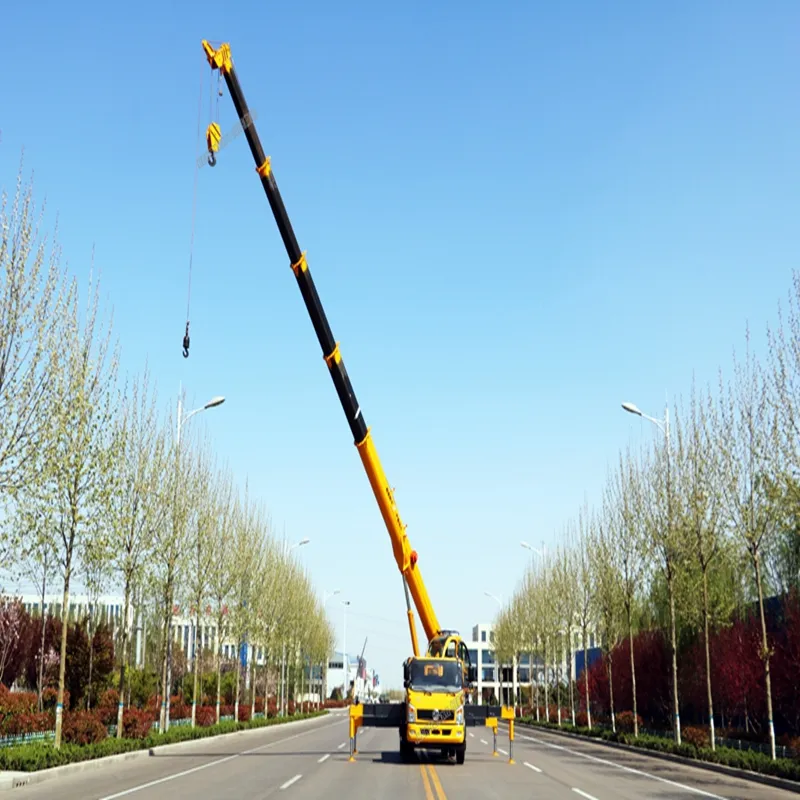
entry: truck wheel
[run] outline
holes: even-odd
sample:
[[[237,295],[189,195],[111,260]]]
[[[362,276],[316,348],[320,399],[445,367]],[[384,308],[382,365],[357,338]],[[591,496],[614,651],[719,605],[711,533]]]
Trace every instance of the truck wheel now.
[[[465,763],[466,747],[466,742],[464,744],[457,746],[455,750],[457,764],[461,765]]]
[[[414,750],[413,746],[405,739],[401,739],[400,744],[400,751],[401,759],[405,764],[413,760]]]

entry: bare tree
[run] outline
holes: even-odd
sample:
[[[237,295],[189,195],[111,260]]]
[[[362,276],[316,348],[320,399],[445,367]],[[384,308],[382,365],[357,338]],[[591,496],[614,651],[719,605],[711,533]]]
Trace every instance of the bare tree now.
[[[98,298],[96,287],[81,327],[77,285],[73,281],[59,324],[59,368],[53,379],[51,401],[43,410],[52,420],[52,436],[36,455],[41,467],[40,478],[28,489],[41,509],[51,504],[57,528],[57,545],[63,578],[62,624],[55,740],[56,749],[61,745],[70,590],[75,561],[87,538],[98,533],[91,519],[100,515],[106,504],[109,475],[112,471],[108,436],[113,416],[112,391],[117,369],[118,353],[109,350],[111,325],[106,339],[100,339],[97,320]]]
[[[197,453],[193,493],[195,507],[192,521],[191,540],[192,562],[188,583],[188,589],[195,614],[194,652],[191,657],[193,670],[192,727],[195,727],[201,653],[200,624],[202,610],[208,596],[210,581],[210,572],[213,562],[213,530],[216,523],[217,487],[214,483],[213,469],[207,449],[203,449]]]
[[[588,659],[589,645],[588,633],[590,627],[596,627],[596,616],[593,585],[594,578],[590,549],[593,541],[592,522],[592,517],[586,501],[579,514],[577,526],[576,555],[578,576],[577,582],[579,593],[578,617],[581,630],[584,659],[584,689],[588,728],[592,729],[591,704],[589,686],[589,663]]]
[[[677,612],[676,607],[677,581],[687,559],[687,543],[684,529],[676,523],[677,513],[675,490],[675,468],[668,422],[665,430],[666,436],[664,446],[654,446],[651,459],[642,461],[639,486],[642,493],[641,507],[649,541],[649,548],[666,584],[669,607],[669,631],[670,637],[673,726],[675,742],[681,744],[680,710],[677,657]]]
[[[33,457],[52,433],[52,417],[48,410],[52,405],[55,372],[58,368],[58,324],[63,312],[63,274],[59,268],[60,248],[53,242],[48,266],[47,239],[40,239],[38,224],[34,222],[32,182],[24,186],[20,169],[13,203],[9,211],[7,194],[3,192],[0,210],[0,344],[0,492],[14,496],[38,476],[38,465]],[[7,564],[15,544],[7,539],[11,552],[0,552],[0,562]]]
[[[705,655],[706,688],[710,726],[711,747],[715,750],[715,727],[711,671],[709,573],[724,547],[724,532],[722,516],[722,494],[719,482],[719,448],[711,432],[714,428],[712,401],[699,399],[693,386],[685,420],[676,414],[676,458],[678,465],[676,490],[682,510],[681,524],[686,528],[691,549],[701,574],[702,588],[702,620]]]
[[[594,577],[594,599],[602,629],[610,696],[610,712],[612,728],[616,732],[616,721],[613,688],[613,653],[620,639],[621,623],[621,604],[622,591],[616,564],[616,543],[613,536],[613,525],[609,518],[608,508],[604,514],[596,516],[596,522],[592,529],[593,534],[590,547],[592,570]]]
[[[217,689],[216,696],[216,722],[220,721],[221,693],[221,672],[224,635],[227,629],[229,605],[236,574],[234,541],[236,502],[231,476],[227,473],[222,473],[219,478],[217,501],[215,508],[215,523],[210,531],[209,538],[211,553],[211,563],[209,571],[209,591],[213,601],[217,632],[216,653]]]
[[[557,548],[553,566],[554,598],[560,632],[567,642],[568,686],[572,726],[575,726],[574,677],[572,672],[573,656],[572,632],[579,610],[580,600],[578,592],[578,572],[570,527],[566,531],[565,541]]]
[[[720,423],[717,431],[723,468],[722,484],[727,514],[734,529],[748,552],[754,573],[761,625],[761,658],[763,662],[771,754],[775,758],[775,736],[773,716],[770,665],[772,650],[769,643],[763,598],[762,549],[776,530],[776,511],[770,496],[770,475],[774,473],[774,460],[779,441],[777,417],[770,402],[769,386],[750,351],[748,330],[746,337],[746,350],[743,362],[735,358],[733,382],[726,387],[721,378],[721,404]]]
[[[112,546],[111,564],[121,580],[123,589],[122,637],[116,738],[123,737],[124,694],[127,664],[130,659],[130,617],[134,589],[143,582],[147,565],[168,510],[168,500],[163,493],[164,474],[169,467],[166,433],[158,424],[155,390],[151,394],[149,373],[146,368],[143,375],[126,387],[122,395],[113,435],[113,449],[115,464],[115,486],[108,498],[107,521],[110,529]]]
[[[642,498],[639,489],[640,474],[637,470],[632,454],[629,449],[625,456],[620,454],[618,469],[612,478],[609,490],[609,507],[614,520],[614,534],[617,566],[621,583],[621,595],[628,637],[634,724],[634,736],[638,737],[638,708],[634,643],[634,611],[637,594],[645,578],[648,553],[648,543],[643,522]]]

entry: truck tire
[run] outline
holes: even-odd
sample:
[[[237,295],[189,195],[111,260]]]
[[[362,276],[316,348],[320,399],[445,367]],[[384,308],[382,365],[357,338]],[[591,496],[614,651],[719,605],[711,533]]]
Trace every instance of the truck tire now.
[[[414,757],[414,749],[412,745],[405,739],[401,737],[400,744],[400,753],[402,762],[407,763],[411,762]]]
[[[463,765],[465,761],[466,749],[466,743],[459,745],[455,748],[456,760],[457,764]]]

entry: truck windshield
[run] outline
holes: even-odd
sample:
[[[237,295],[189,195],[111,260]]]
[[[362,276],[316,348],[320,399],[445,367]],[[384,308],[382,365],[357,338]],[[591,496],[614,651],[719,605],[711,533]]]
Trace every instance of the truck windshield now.
[[[410,688],[416,691],[422,691],[443,693],[460,691],[462,687],[462,672],[459,663],[455,661],[437,660],[426,660],[412,661],[410,665]]]

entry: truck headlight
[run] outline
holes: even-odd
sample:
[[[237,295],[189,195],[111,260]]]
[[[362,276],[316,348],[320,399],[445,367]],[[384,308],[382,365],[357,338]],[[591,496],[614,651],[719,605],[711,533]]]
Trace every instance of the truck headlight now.
[[[464,725],[464,710],[463,705],[457,709],[455,720],[457,725]]]
[[[407,723],[414,723],[416,720],[416,710],[413,706],[409,705],[407,707]]]

